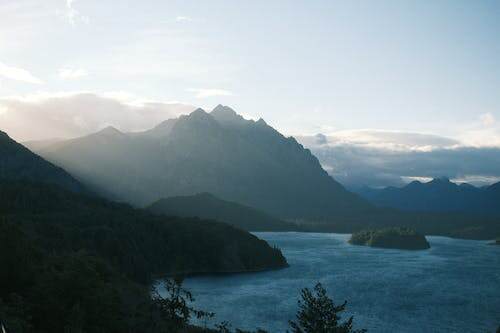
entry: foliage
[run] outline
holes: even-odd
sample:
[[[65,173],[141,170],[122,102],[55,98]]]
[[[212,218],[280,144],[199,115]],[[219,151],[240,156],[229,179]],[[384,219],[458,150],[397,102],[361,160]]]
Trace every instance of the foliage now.
[[[199,223],[199,219],[188,219],[160,217],[123,205],[67,191],[55,186],[37,183],[0,181],[0,317],[10,332],[171,332],[168,328],[176,325],[176,319],[168,309],[168,301],[152,299],[148,285],[154,276],[194,272],[215,272],[257,270],[285,266],[286,262],[280,251],[271,247],[265,242],[246,232],[221,223]],[[194,332],[196,328],[187,327],[183,329]],[[186,296],[181,290],[173,288],[181,295]],[[190,315],[202,315],[191,311]],[[184,316],[184,323],[190,320]]]
[[[214,313],[207,312],[195,309],[188,304],[194,302],[194,298],[190,292],[182,287],[182,278],[175,278],[173,279],[166,279],[162,281],[167,295],[166,297],[161,296],[157,289],[153,289],[153,303],[164,321],[170,323],[172,331],[178,330],[187,326],[192,316],[195,316],[197,319],[210,318],[214,317]]]
[[[17,224],[29,235],[31,240],[45,250],[59,253],[84,249],[90,253],[101,257],[134,280],[146,284],[152,276],[171,275],[181,273],[228,272],[250,271],[286,267],[286,260],[278,249],[272,248],[264,241],[244,231],[219,222],[202,223],[196,218],[183,218],[155,216],[142,210],[134,209],[127,205],[112,203],[101,199],[75,194],[53,186],[34,183],[18,182],[0,182],[0,212],[5,220]]]
[[[392,228],[388,228],[372,230],[364,230],[359,232],[353,233],[349,241],[351,244],[360,245],[364,245],[376,247],[393,248],[410,249],[414,250],[419,249],[428,249],[430,246],[424,236],[418,233],[414,229],[403,227],[394,227]]]
[[[253,208],[234,202],[223,200],[209,193],[199,193],[199,194],[188,196],[179,196],[162,199],[155,202],[146,209],[154,213],[172,216],[189,217],[197,216],[201,218],[215,220],[227,223],[244,230],[253,231],[296,231],[300,230],[295,224],[278,219],[263,212]]]
[[[346,310],[347,301],[340,305],[335,305],[332,299],[329,298],[326,291],[319,282],[312,291],[307,288],[302,289],[301,294],[302,299],[298,301],[299,310],[296,316],[298,322],[290,321],[289,323],[293,333],[337,333],[366,332],[366,330],[357,331],[353,330],[353,316],[341,323],[341,318],[340,313]]]

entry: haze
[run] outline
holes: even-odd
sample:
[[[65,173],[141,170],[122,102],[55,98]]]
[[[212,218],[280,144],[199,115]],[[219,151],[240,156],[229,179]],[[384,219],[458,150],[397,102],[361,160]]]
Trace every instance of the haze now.
[[[304,136],[320,133],[333,137],[336,144],[382,148],[386,151],[443,150],[443,140],[449,143],[444,149],[469,148],[492,151],[494,157],[485,160],[495,162],[500,144],[499,108],[500,104],[500,42],[499,3],[494,1],[400,1],[354,2],[338,1],[290,2],[286,1],[239,3],[228,1],[149,1],[145,4],[134,1],[106,2],[91,0],[7,1],[0,3],[0,128],[19,141],[76,137],[94,132],[110,125],[125,131],[146,130],[166,119],[190,112],[199,106],[209,110],[219,103],[229,105],[247,118],[263,118],[271,125],[287,135]],[[500,174],[481,168],[456,173],[448,167],[437,170],[418,170],[403,177],[428,177],[443,175],[464,179],[479,178],[487,183],[497,180]],[[422,135],[427,139],[414,142],[416,135]]]

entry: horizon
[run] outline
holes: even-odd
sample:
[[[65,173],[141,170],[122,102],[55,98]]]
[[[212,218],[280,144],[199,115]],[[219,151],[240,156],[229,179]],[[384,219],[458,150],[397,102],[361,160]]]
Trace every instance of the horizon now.
[[[18,111],[12,101],[19,103],[30,101],[32,107],[51,99],[62,99],[63,103],[75,102],[67,99],[81,92],[92,93],[126,105],[175,101],[209,110],[221,102],[252,118],[262,118],[286,135],[328,134],[362,129],[438,135],[451,138],[469,146],[500,146],[499,108],[500,64],[498,58],[500,25],[496,19],[500,5],[493,1],[476,2],[460,1],[397,3],[386,1],[356,5],[341,1],[319,1],[311,3],[256,3],[239,8],[227,1],[217,1],[207,5],[186,1],[157,1],[147,4],[116,5],[88,0],[50,0],[42,4],[33,0],[6,1],[0,7],[0,14],[6,19],[1,23],[0,48],[0,118]]]
[[[0,333],[28,332],[261,333],[347,333],[500,332],[500,0],[377,0],[247,1],[147,0],[0,0],[0,319]]]
[[[0,6],[0,15],[5,18],[0,24],[0,128],[19,141],[77,138],[110,126],[125,132],[146,130],[164,121],[190,112],[199,107],[208,111],[220,104],[227,105],[247,119],[262,119],[286,136],[293,136],[319,157],[325,170],[348,187],[371,186],[400,186],[412,179],[426,179],[443,176],[480,186],[499,181],[500,145],[500,57],[499,23],[500,5],[496,1],[387,2],[353,4],[343,1],[317,1],[310,3],[255,2],[251,5],[238,6],[227,0],[201,4],[190,1],[155,1],[143,4],[133,2],[116,4],[87,0],[50,0],[42,4],[34,0],[4,1]]]

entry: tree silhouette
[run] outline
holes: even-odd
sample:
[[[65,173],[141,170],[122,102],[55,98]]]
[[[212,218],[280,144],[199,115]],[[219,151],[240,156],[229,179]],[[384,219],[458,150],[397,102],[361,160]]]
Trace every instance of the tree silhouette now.
[[[165,279],[164,281],[165,289],[167,294],[165,297],[161,296],[154,288],[153,302],[155,307],[159,312],[162,319],[167,323],[171,330],[178,330],[187,326],[192,316],[194,316],[198,319],[207,318],[212,318],[215,314],[195,309],[188,304],[193,302],[194,298],[190,292],[182,287],[183,278]]]
[[[351,317],[344,322],[340,323],[341,317],[339,314],[345,310],[347,304],[346,300],[342,305],[335,305],[333,301],[328,296],[326,291],[320,283],[317,283],[312,292],[308,287],[301,290],[301,300],[298,301],[299,310],[296,316],[298,322],[289,321],[290,326],[293,333],[359,333],[366,332],[366,330],[353,331],[353,317]]]

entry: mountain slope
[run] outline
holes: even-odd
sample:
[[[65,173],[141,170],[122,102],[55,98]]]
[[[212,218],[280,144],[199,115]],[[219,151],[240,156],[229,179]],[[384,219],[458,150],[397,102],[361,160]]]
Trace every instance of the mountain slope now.
[[[4,135],[0,141],[1,174],[0,181],[0,317],[9,332],[61,332],[65,331],[92,332],[171,332],[172,318],[166,315],[163,300],[152,297],[150,287],[153,280],[169,275],[181,275],[195,273],[211,273],[244,272],[286,267],[287,263],[280,251],[249,233],[220,222],[202,221],[196,218],[184,218],[156,216],[144,210],[134,208],[63,188],[78,188],[82,186],[64,171],[52,165]],[[106,131],[106,140],[121,135],[112,129]],[[197,333],[205,330],[192,328]]]
[[[252,271],[286,266],[286,261],[278,250],[273,249],[265,242],[246,232],[223,223],[213,222],[200,223],[199,219],[187,219],[155,216],[145,210],[135,209],[127,205],[115,203],[83,193],[68,190],[83,188],[80,184],[65,172],[32,153],[21,145],[4,135],[0,143],[0,158],[3,172],[0,181],[0,214],[6,221],[15,223],[51,251],[75,251],[83,249],[101,256],[124,272],[135,278],[169,274],[207,272],[225,272]],[[119,137],[120,133],[112,129],[105,129],[106,140]]]
[[[318,220],[351,215],[372,210],[371,204],[346,190],[323,170],[315,157],[292,138],[286,138],[263,121],[246,120],[227,107],[219,106],[209,113],[199,109],[186,116],[163,123],[151,130],[140,133],[123,133],[107,130],[85,137],[64,142],[40,152],[42,156],[64,167],[94,189],[110,197],[129,202],[139,206],[147,205],[161,198],[190,195],[203,192],[213,193],[217,197],[254,207],[279,218]]]
[[[211,219],[227,223],[242,229],[250,231],[287,231],[298,230],[296,225],[277,219],[255,209],[236,203],[222,200],[208,193],[201,193],[191,196],[181,196],[162,199],[150,205],[147,209],[156,214],[185,217],[199,217],[205,219]]]
[[[76,180],[62,169],[44,160],[39,156],[33,153],[28,149],[10,138],[6,133],[0,131],[0,180],[22,180],[41,181],[45,183],[54,184],[75,192],[85,192],[84,187]]]
[[[100,199],[72,193],[55,186],[22,182],[2,182],[0,188],[0,214],[10,221],[23,226],[28,234],[36,234],[36,242],[53,251],[76,251],[83,249],[102,257],[129,276],[140,281],[146,281],[153,276],[199,273],[236,272],[254,271],[286,266],[286,262],[279,251],[272,248],[264,241],[244,231],[225,224],[212,221],[202,222],[198,219],[155,216],[144,211],[135,209],[123,204],[116,204]]]
[[[374,204],[381,207],[391,207],[407,211],[428,212],[456,212],[486,215],[500,215],[500,183],[494,184],[488,187],[482,188],[477,188],[468,184],[456,184],[450,181],[446,178],[439,178],[426,183],[415,181],[401,188],[390,187],[382,189],[372,189],[366,188],[359,190],[359,194]]]

